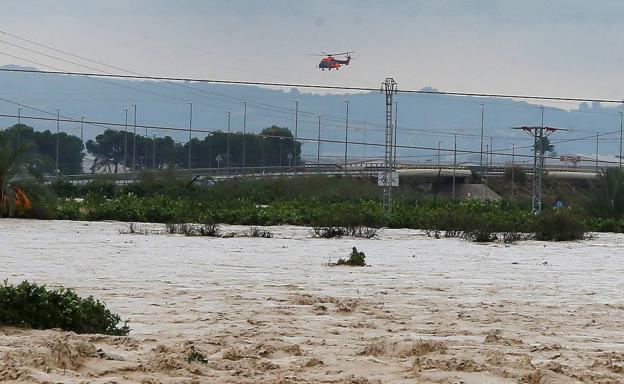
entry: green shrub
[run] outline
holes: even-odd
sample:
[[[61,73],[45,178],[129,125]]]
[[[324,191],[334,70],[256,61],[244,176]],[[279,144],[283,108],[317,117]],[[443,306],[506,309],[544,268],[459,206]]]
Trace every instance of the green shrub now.
[[[546,212],[537,218],[536,228],[535,232],[537,240],[554,241],[565,241],[580,240],[585,237],[586,227],[584,223],[571,211],[564,208],[559,210]]]
[[[50,183],[50,187],[55,194],[60,198],[73,198],[78,196],[79,192],[79,188],[75,185],[69,181],[61,178],[55,180]]]
[[[353,247],[350,255],[348,259],[345,259],[347,260],[341,258],[337,261],[335,265],[361,266],[366,266],[365,257],[365,256],[364,252],[358,252],[357,248]]]
[[[119,315],[111,313],[101,301],[95,299],[91,296],[84,298],[79,297],[72,289],[64,289],[48,290],[45,286],[25,281],[16,286],[10,285],[5,281],[0,287],[0,326],[11,326],[28,327],[36,329],[46,329],[57,328],[78,333],[98,333],[110,335],[127,335],[130,331],[127,322],[119,327],[121,320]]]
[[[498,238],[497,234],[492,232],[480,230],[473,230],[462,233],[462,237],[466,239],[473,242],[493,242],[499,239]]]

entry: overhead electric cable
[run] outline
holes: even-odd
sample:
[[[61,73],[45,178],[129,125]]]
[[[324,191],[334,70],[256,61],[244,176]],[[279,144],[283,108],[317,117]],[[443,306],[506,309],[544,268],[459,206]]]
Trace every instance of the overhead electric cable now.
[[[265,86],[277,87],[327,89],[376,92],[380,88],[347,86],[295,83],[286,83],[232,80],[212,79],[181,77],[159,76],[145,76],[116,74],[94,73],[66,71],[46,71],[31,69],[0,68],[0,71],[45,74],[117,78],[128,79],[180,81],[207,83],[230,84]],[[613,103],[622,104],[623,100],[592,98],[566,97],[511,94],[484,93],[478,92],[454,92],[402,89],[398,89],[397,92],[402,93],[429,94],[435,95],[458,96],[488,97],[495,98],[520,99],[565,101]]]

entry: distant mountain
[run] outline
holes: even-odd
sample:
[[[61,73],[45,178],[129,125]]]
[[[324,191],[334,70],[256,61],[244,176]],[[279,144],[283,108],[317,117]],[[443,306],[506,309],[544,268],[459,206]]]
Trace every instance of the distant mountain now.
[[[0,97],[55,114],[58,107],[62,115],[79,120],[83,114],[87,120],[125,124],[124,108],[128,108],[128,120],[131,126],[133,119],[132,103],[137,104],[137,124],[177,128],[181,130],[148,130],[148,135],[169,135],[180,141],[188,140],[189,102],[193,102],[193,122],[194,136],[205,136],[206,131],[227,129],[226,110],[231,110],[231,131],[243,131],[243,100],[247,101],[247,131],[254,133],[274,124],[295,130],[294,100],[299,100],[298,137],[314,139],[319,135],[317,114],[321,114],[321,138],[329,140],[345,140],[345,100],[349,100],[349,141],[382,144],[384,140],[385,100],[381,92],[366,92],[354,94],[315,94],[292,89],[263,88],[254,86],[108,79],[42,74],[0,72]],[[542,124],[539,105],[522,101],[503,99],[401,93],[395,97],[398,104],[398,145],[437,148],[438,142],[443,149],[453,149],[453,132],[458,132],[458,149],[478,151],[481,122],[481,104],[485,105],[485,135],[492,136],[495,150],[510,153],[511,143],[516,144],[518,156],[528,155],[532,141],[523,131],[509,129],[513,126]],[[619,131],[621,106],[606,106],[582,103],[569,110],[547,106],[544,113],[545,125],[571,129],[576,132],[558,132],[551,137],[557,153],[595,153],[595,132]],[[437,149],[420,150],[400,148],[397,154],[407,161],[437,161]],[[349,144],[350,158],[383,156],[383,147]],[[619,154],[619,134],[602,137],[599,143],[599,154]],[[327,160],[341,161],[345,144],[322,143],[321,148],[322,156]],[[56,122],[23,119],[23,122],[40,130],[56,128]],[[0,114],[16,114],[19,106],[0,99]],[[303,156],[315,157],[317,152],[316,142],[303,145]],[[95,137],[104,128],[85,125],[85,140]],[[61,130],[79,135],[79,124],[62,123]],[[51,117],[41,112],[22,107],[22,116]],[[459,154],[457,162],[478,161],[479,154]],[[1,117],[0,127],[7,127],[17,122],[15,118]],[[452,153],[441,151],[441,162],[452,162]],[[590,135],[589,139],[561,143],[557,141]],[[35,69],[10,65],[1,68]],[[496,156],[495,161],[511,160]],[[486,138],[484,144],[490,145],[490,139]]]

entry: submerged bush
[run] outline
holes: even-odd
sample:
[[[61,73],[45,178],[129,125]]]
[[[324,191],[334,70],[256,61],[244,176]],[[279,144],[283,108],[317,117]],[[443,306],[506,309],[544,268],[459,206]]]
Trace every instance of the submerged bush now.
[[[370,239],[376,237],[377,233],[380,229],[371,227],[361,226],[351,226],[347,227],[339,226],[331,226],[327,227],[313,227],[313,232],[315,237],[326,238],[339,238],[345,236],[357,237],[362,238]]]
[[[337,261],[335,265],[361,266],[366,266],[365,257],[365,256],[364,252],[358,252],[357,248],[353,247],[350,255],[348,259],[345,259],[347,260],[341,258]]]
[[[273,234],[269,231],[258,227],[251,227],[247,233],[246,234],[250,237],[273,238]]]
[[[46,329],[57,328],[78,333],[97,333],[111,335],[127,335],[130,331],[127,322],[120,326],[121,319],[119,315],[110,312],[102,302],[91,297],[83,298],[77,295],[73,290],[62,288],[54,290],[48,290],[45,286],[25,281],[16,286],[10,285],[5,281],[0,287],[0,325],[9,326],[28,327],[36,329]]]
[[[219,237],[221,236],[219,227],[214,224],[204,224],[198,225],[185,223],[181,224],[174,224],[170,223],[166,225],[165,233],[174,234],[181,234],[187,236],[196,236],[215,237]]]
[[[584,223],[571,211],[562,209],[561,210],[546,212],[537,218],[536,229],[535,235],[537,240],[554,241],[565,241],[580,240],[585,237],[586,227]]]

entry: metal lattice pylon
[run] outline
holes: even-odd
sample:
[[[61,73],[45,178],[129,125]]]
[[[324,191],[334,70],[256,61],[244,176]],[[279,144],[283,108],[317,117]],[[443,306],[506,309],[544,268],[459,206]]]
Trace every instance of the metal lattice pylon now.
[[[394,162],[393,154],[394,155],[393,147],[394,145],[393,135],[394,137],[393,118],[393,95],[397,93],[397,84],[393,78],[387,78],[382,84],[382,92],[385,92],[386,100],[386,111],[385,134],[385,149],[384,168],[385,175],[384,180],[383,201],[384,211],[389,212],[392,207],[392,174]]]
[[[542,119],[542,126],[531,126],[513,127],[513,129],[521,129],[523,130],[534,138],[533,151],[534,154],[533,159],[532,196],[532,213],[540,213],[542,209],[542,187],[544,164],[544,159],[545,149],[543,144],[544,138],[559,130],[566,130],[566,129],[547,127],[543,126],[543,116]]]

